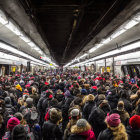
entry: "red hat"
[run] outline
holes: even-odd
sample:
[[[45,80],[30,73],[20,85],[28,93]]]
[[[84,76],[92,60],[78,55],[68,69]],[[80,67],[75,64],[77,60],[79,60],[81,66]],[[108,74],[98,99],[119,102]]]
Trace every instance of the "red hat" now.
[[[93,89],[97,90],[97,86],[92,86],[92,90]]]
[[[45,85],[49,85],[49,83],[47,82],[45,82]]]
[[[53,95],[51,93],[49,96],[49,99],[52,99],[53,97]]]
[[[116,113],[110,115],[109,114],[107,115],[106,120],[109,126],[113,127],[117,127],[121,122],[120,117],[120,115]]]
[[[135,129],[139,129],[140,127],[140,116],[139,115],[135,115],[133,116],[129,119],[129,123],[131,127]]]
[[[9,119],[7,123],[7,127],[11,132],[15,126],[20,124],[20,121],[15,117],[13,117]]]

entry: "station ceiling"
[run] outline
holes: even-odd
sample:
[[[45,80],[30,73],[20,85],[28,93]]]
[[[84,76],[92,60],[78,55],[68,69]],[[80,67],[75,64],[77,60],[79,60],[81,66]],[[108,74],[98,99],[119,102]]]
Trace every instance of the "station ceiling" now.
[[[74,58],[82,51],[86,51],[86,45],[92,40],[117,16],[132,2],[132,0],[23,0],[5,0],[7,1],[0,2],[0,6],[6,11],[8,15],[16,21],[23,29],[44,51],[47,55],[51,56],[54,61],[60,65],[64,65]],[[137,0],[133,0],[134,3]]]

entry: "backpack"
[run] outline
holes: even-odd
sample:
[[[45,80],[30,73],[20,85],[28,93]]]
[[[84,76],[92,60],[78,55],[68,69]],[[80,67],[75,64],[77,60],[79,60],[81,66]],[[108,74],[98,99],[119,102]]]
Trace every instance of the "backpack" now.
[[[31,107],[33,108],[27,108],[23,110],[22,114],[24,115],[24,119],[26,120],[29,125],[33,125],[36,121],[37,123],[38,117],[38,113],[35,107]]]

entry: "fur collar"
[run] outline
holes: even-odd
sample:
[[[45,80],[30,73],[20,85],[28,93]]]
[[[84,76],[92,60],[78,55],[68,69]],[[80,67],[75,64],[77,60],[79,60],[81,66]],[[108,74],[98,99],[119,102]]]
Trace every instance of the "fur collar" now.
[[[124,126],[121,122],[119,125],[120,126],[114,127],[110,127],[107,123],[107,127],[112,131],[114,138],[113,140],[128,140],[128,138],[125,127]]]
[[[71,133],[75,134],[79,134],[80,133],[85,132],[91,129],[91,126],[87,123],[86,127],[82,128],[78,128],[77,125],[72,126],[71,131]]]

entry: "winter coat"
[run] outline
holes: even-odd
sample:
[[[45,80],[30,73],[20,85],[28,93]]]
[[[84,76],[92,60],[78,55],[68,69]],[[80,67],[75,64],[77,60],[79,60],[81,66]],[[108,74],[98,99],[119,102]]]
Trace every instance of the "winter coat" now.
[[[132,112],[132,103],[128,100],[123,98],[119,99],[124,102],[124,106],[125,110],[129,113],[129,116]]]
[[[89,116],[88,121],[91,125],[92,127],[96,137],[98,137],[99,133],[105,129],[106,129],[106,125],[104,121],[106,116],[103,110],[98,107],[93,107],[91,111],[91,114]]]
[[[61,102],[63,100],[64,96],[63,94],[56,94],[56,97],[55,98],[59,101],[57,102]]]
[[[112,112],[119,114],[120,116],[121,121],[126,127],[128,125],[129,119],[130,117],[127,111],[123,110],[118,110],[116,109]]]
[[[67,140],[71,133],[71,127],[74,125],[76,125],[77,120],[73,119],[71,119],[67,125],[66,130],[65,128],[63,140]]]
[[[115,109],[117,107],[118,99],[118,95],[116,94],[109,94],[108,96],[107,94],[107,99],[109,104],[111,108],[111,109]]]
[[[84,117],[87,121],[90,114],[92,109],[95,105],[95,102],[94,101],[90,101],[88,102],[84,105],[83,112],[83,119]]]
[[[69,120],[68,113],[69,107],[71,103],[74,99],[74,97],[72,96],[68,96],[65,100],[63,105],[62,106],[62,114],[63,120],[62,124],[63,130],[64,132],[64,128],[65,129],[67,124]]]
[[[36,94],[32,94],[29,96],[33,99],[33,103],[36,107],[39,99],[39,97],[37,93]]]
[[[127,132],[129,140],[140,140],[140,129],[132,129],[131,127],[127,127]]]
[[[91,129],[91,127],[88,123],[84,128],[78,128],[75,124],[71,129],[71,133],[72,133],[68,139],[69,140],[96,140],[95,134],[94,133]]]
[[[49,120],[50,121],[45,122],[43,126],[43,131],[42,129],[43,133],[42,134],[43,140],[47,140],[45,139],[50,140],[62,140],[63,133],[62,132],[60,128],[55,124]]]
[[[117,127],[109,127],[111,126],[107,125],[108,128],[101,132],[100,133],[97,140],[128,140],[128,137],[124,126],[121,122]]]

